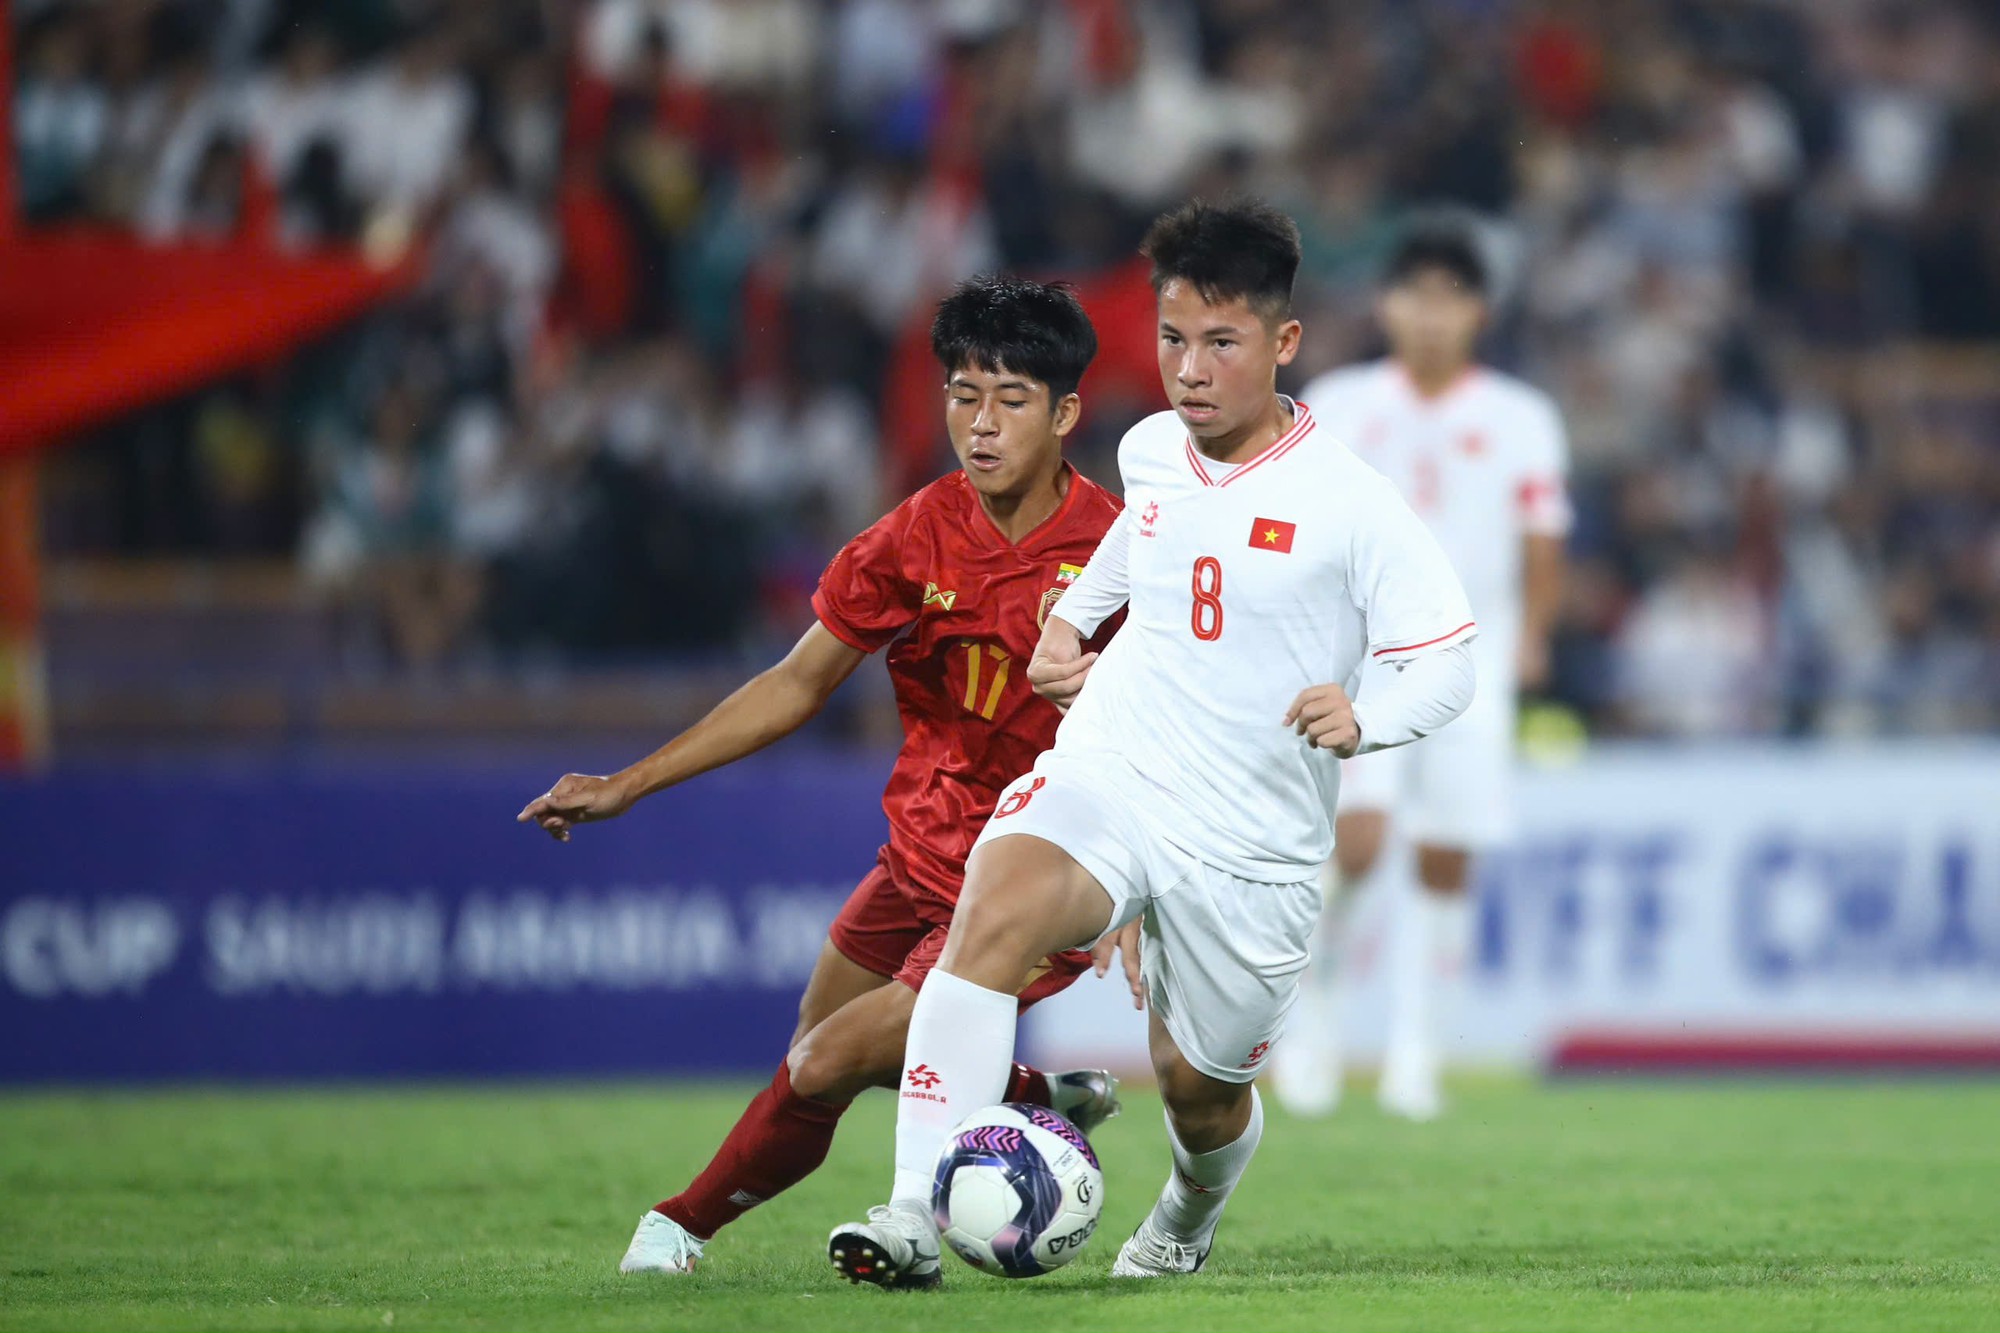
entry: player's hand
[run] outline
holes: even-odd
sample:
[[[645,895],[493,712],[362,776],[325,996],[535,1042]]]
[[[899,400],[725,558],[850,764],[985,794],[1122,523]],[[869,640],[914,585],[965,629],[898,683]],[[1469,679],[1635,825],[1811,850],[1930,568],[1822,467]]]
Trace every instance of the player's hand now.
[[[1547,684],[1551,670],[1551,647],[1546,637],[1533,634],[1523,634],[1517,644],[1517,676],[1519,688],[1532,693]]]
[[[1144,1010],[1145,996],[1141,967],[1141,922],[1136,919],[1101,939],[1090,951],[1095,975],[1101,977],[1106,975],[1110,967],[1114,950],[1122,955],[1123,969],[1133,997],[1135,1009]]]
[[[1342,759],[1353,757],[1361,740],[1348,695],[1340,684],[1326,684],[1309,688],[1298,695],[1285,716],[1284,723],[1319,748],[1330,750]]]
[[[1027,677],[1035,693],[1048,700],[1065,714],[1081,690],[1091,666],[1099,658],[1096,652],[1083,653],[1080,637],[1075,628],[1052,616],[1045,626],[1027,670]]]
[[[571,773],[564,776],[545,794],[530,802],[517,816],[517,823],[535,823],[559,842],[569,842],[571,827],[577,824],[607,820],[623,814],[634,802],[637,797],[615,778]]]
[[[1058,662],[1039,654],[1031,660],[1027,675],[1034,692],[1055,705],[1060,712],[1066,713],[1083,687],[1090,668],[1098,658],[1097,652],[1085,653],[1068,663]]]

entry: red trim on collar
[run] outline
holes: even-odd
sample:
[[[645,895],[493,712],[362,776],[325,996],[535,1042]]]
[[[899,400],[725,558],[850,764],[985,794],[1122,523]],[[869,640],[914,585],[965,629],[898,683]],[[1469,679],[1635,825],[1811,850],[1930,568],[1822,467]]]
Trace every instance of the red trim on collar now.
[[[1276,441],[1251,459],[1236,467],[1219,482],[1210,475],[1201,455],[1190,437],[1185,438],[1186,455],[1190,465],[1205,487],[1226,486],[1262,464],[1273,460],[1292,450],[1317,424],[1306,403],[1294,401],[1295,419],[1293,426]]]

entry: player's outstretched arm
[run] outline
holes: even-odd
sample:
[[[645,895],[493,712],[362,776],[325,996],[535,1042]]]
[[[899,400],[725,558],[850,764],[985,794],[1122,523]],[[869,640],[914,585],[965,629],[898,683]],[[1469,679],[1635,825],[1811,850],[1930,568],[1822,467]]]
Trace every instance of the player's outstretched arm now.
[[[573,825],[615,818],[643,797],[749,755],[798,729],[811,718],[867,655],[842,641],[820,624],[814,624],[781,662],[756,676],[715,707],[696,724],[641,761],[606,777],[570,773],[520,811],[516,822],[536,824],[558,840],[567,842]]]

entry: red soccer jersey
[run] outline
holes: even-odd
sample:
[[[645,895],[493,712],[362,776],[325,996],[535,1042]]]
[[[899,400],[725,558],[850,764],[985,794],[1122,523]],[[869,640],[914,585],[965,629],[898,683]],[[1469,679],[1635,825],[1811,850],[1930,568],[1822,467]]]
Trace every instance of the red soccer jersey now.
[[[965,474],[957,471],[925,487],[841,549],[822,577],[812,603],[823,626],[849,645],[871,653],[889,645],[888,664],[905,736],[882,802],[890,827],[888,855],[901,883],[935,898],[945,922],[962,884],[966,857],[1006,785],[1026,771],[1053,742],[1061,714],[1033,692],[1024,674],[1049,608],[1083,567],[1121,507],[1115,496],[1071,469],[1069,489],[1056,512],[1016,545],[1007,541],[987,516]]]

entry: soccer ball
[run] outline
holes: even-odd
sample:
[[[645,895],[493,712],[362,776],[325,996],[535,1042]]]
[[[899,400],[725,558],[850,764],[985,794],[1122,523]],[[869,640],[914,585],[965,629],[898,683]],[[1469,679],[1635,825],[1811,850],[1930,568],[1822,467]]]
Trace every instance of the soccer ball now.
[[[944,1242],[969,1264],[987,1273],[1012,1278],[1032,1277],[1062,1267],[1074,1258],[1096,1229],[1103,1205],[1103,1180],[1098,1161],[1082,1132],[1065,1117],[1045,1107],[1009,1102],[968,1116],[953,1132],[940,1155],[933,1178],[933,1213]]]

